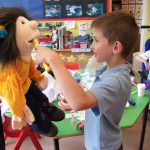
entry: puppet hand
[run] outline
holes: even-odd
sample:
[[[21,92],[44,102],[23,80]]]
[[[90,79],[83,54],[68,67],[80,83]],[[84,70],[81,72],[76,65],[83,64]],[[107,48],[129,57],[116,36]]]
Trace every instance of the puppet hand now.
[[[24,126],[28,125],[26,124],[32,125],[32,121],[33,123],[35,119],[31,111],[27,105],[26,104],[23,108],[23,110],[24,116],[22,118],[14,115],[12,117],[12,128],[16,130],[18,129],[21,130]]]
[[[14,130],[18,130],[19,129],[20,130],[25,126],[27,125],[26,119],[25,121],[24,119],[14,115],[12,117],[12,127]]]
[[[24,117],[24,121],[25,119],[26,121],[29,125],[33,125],[32,124],[35,120],[35,119],[30,109],[26,104],[23,108]]]

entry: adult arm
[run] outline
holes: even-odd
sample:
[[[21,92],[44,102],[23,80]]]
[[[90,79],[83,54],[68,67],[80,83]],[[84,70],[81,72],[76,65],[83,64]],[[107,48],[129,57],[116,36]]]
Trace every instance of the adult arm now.
[[[150,66],[147,60],[148,60],[147,54],[149,54],[150,52],[146,52],[146,53],[141,54],[136,57],[137,61],[138,59],[139,61],[144,63],[146,70],[150,70]],[[150,57],[150,56],[149,55],[149,57]]]

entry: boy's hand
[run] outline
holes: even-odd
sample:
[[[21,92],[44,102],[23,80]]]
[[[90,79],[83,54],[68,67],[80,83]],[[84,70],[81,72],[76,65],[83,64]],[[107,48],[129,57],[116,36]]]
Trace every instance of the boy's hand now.
[[[49,60],[55,60],[58,56],[59,58],[59,54],[56,52],[55,52],[52,50],[46,47],[39,46],[38,48],[37,46],[37,52],[35,56],[36,61],[39,63],[47,63],[49,66]]]
[[[79,129],[83,129],[84,127],[84,120],[80,121],[77,123],[77,124],[76,128]]]

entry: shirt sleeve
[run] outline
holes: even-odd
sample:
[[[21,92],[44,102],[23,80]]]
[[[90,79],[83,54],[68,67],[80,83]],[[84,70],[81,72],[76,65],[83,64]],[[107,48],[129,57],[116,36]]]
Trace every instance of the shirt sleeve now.
[[[149,50],[144,53],[140,54],[141,57],[146,60],[150,59],[150,50]]]
[[[117,77],[110,77],[112,78],[107,78],[107,81],[101,82],[103,83],[98,83],[99,81],[97,83],[95,82],[89,91],[90,92],[95,96],[98,104],[99,110],[100,108],[100,113],[101,115],[105,112],[113,105],[117,102],[118,97],[119,93],[120,85],[119,81],[115,78]]]
[[[29,78],[31,79],[35,79],[38,86],[39,84],[44,77],[43,73],[42,75],[40,71],[36,69],[34,60],[32,58],[31,61],[29,73]]]
[[[7,103],[10,108],[11,112],[15,115],[21,117],[23,116],[23,108],[26,103],[26,101],[25,97],[23,93],[21,81],[19,75],[14,70],[10,69],[9,68],[9,72],[8,70],[6,74],[5,74],[3,82],[1,82],[1,89],[2,95],[5,99]]]

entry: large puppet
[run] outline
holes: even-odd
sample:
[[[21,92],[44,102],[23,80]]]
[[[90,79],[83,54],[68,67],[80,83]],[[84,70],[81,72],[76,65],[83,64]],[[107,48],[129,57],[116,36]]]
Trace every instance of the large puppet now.
[[[40,88],[44,89],[47,85],[47,81],[46,77],[39,72],[35,67],[35,63],[31,57],[31,52],[34,47],[34,39],[39,35],[39,31],[37,27],[37,22],[31,19],[23,9],[14,7],[7,8],[0,8],[0,96],[4,97],[12,113],[12,127],[15,129],[21,129],[28,124],[33,129],[48,136],[55,136],[57,133],[57,128],[51,121],[58,121],[64,119],[64,113],[59,109],[53,105],[48,103],[48,98],[41,92]]]

